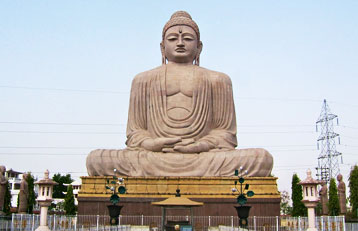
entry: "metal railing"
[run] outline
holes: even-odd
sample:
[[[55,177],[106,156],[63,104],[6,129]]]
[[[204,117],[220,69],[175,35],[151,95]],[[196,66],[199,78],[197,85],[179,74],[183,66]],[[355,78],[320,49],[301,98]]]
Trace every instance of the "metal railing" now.
[[[72,230],[77,231],[91,230],[95,231],[112,230],[128,231],[135,226],[136,230],[140,230],[145,226],[147,230],[162,230],[162,216],[142,216],[144,215],[128,216],[119,216],[119,226],[113,227],[109,226],[109,216],[95,215],[81,215],[75,216],[53,215],[48,215],[47,219],[50,230],[61,231],[68,231]],[[308,227],[308,221],[307,217],[258,217],[254,216],[248,218],[248,229],[256,231],[305,231]],[[194,230],[199,231],[215,230],[222,231],[232,231],[237,230],[239,220],[237,216],[194,216]],[[13,231],[34,231],[39,225],[40,219],[40,215],[24,214],[13,214],[9,216],[0,217],[0,231],[6,230]],[[333,217],[326,216],[322,217],[316,217],[316,228],[320,231],[349,231],[358,230],[358,223],[353,223],[345,224],[344,216],[335,216]],[[190,221],[190,216],[167,216],[166,221]]]

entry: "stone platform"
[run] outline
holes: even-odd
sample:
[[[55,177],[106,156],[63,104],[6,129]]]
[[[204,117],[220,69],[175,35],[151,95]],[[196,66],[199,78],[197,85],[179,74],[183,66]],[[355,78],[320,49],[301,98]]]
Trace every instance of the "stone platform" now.
[[[161,208],[151,205],[151,202],[160,201],[166,198],[175,196],[176,189],[179,188],[182,197],[187,197],[195,201],[203,202],[204,206],[193,209],[196,216],[236,216],[237,214],[233,206],[237,206],[236,200],[236,196],[232,194],[231,190],[234,186],[234,182],[237,177],[123,177],[127,189],[127,193],[120,196],[120,200],[119,204],[124,206],[120,213],[123,215],[148,215],[152,216],[161,215]],[[247,205],[253,206],[250,211],[250,216],[278,216],[280,213],[280,194],[277,187],[276,177],[247,177],[244,182],[250,184],[249,190],[255,191],[255,196],[248,199]],[[108,214],[107,206],[109,203],[110,191],[105,189],[107,179],[111,179],[111,177],[100,176],[96,177],[82,177],[82,187],[78,196],[78,215],[101,215]],[[185,211],[171,211],[177,215],[181,213],[184,215]]]

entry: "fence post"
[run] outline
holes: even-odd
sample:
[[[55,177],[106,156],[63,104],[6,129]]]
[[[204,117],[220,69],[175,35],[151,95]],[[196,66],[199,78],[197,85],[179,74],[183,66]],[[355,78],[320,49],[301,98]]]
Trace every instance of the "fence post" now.
[[[233,216],[231,216],[231,225],[233,231],[234,229],[234,223]]]
[[[54,214],[53,218],[53,222],[54,226],[53,224],[53,230],[56,230],[56,214]]]
[[[301,218],[299,215],[298,220],[298,230],[301,231]]]
[[[74,230],[77,231],[77,227],[78,215],[76,214],[74,225]]]
[[[212,226],[211,225],[211,216],[209,216],[208,219],[208,227]]]
[[[254,216],[254,231],[256,231],[256,216]]]
[[[276,216],[276,231],[279,231],[279,218],[280,217]]]
[[[34,231],[35,221],[35,214],[32,214],[32,231]]]
[[[11,231],[13,231],[14,219],[15,214],[13,212],[12,214],[12,218],[11,227]]]
[[[23,218],[23,214],[20,214],[20,230],[22,230],[22,224]]]
[[[99,229],[99,215],[97,215],[96,224],[96,230],[98,231]]]
[[[142,213],[141,218],[141,224],[143,227],[144,223],[144,215]]]

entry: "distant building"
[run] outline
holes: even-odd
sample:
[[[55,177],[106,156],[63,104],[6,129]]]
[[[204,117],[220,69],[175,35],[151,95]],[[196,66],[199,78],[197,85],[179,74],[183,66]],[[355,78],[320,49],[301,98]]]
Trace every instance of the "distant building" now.
[[[6,171],[5,177],[7,177],[10,185],[11,201],[11,207],[17,207],[18,196],[20,191],[20,187],[21,181],[23,174],[24,173],[15,171],[10,168],[10,169]]]

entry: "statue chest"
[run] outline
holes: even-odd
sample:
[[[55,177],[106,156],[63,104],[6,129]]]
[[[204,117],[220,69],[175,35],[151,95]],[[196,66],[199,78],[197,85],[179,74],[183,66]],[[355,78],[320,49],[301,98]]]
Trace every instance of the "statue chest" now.
[[[193,94],[193,90],[196,86],[196,81],[195,81],[193,76],[184,76],[177,75],[173,76],[167,76],[166,81],[166,93],[167,97],[177,94],[181,93],[191,98]]]
[[[167,74],[166,83],[166,90],[167,114],[170,118],[178,120],[185,119],[189,115],[192,110],[192,103],[193,89],[195,89],[197,82],[196,84],[195,78],[191,75],[177,75],[169,76]]]

